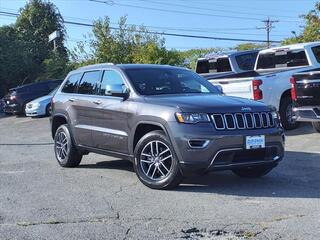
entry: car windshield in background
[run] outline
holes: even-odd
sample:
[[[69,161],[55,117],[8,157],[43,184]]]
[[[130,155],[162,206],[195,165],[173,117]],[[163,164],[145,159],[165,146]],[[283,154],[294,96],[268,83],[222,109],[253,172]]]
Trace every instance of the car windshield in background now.
[[[134,68],[125,70],[129,78],[137,92],[142,95],[149,95],[172,94],[185,94],[192,93],[215,94],[219,94],[218,90],[206,80],[195,73],[188,70],[181,69],[159,68]]]
[[[254,52],[254,53],[243,54],[235,57],[236,61],[238,65],[241,70],[253,70],[254,68],[254,66],[258,52]]]
[[[284,50],[277,50],[279,51],[269,53],[261,54],[259,56],[258,62],[257,69],[268,69],[275,68],[294,67],[305,66],[309,65],[305,51],[306,50],[302,50],[298,49],[300,50],[294,50],[290,51]]]

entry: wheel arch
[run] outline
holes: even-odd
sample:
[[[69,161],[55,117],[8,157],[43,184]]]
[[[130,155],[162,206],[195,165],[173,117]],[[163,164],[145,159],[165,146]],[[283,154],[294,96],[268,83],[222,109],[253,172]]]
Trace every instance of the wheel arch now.
[[[288,90],[285,90],[282,94],[280,98],[279,107],[278,109],[280,109],[281,104],[283,99],[287,98],[288,96],[291,100],[291,89],[286,89]]]
[[[64,124],[66,124],[70,121],[68,121],[68,117],[63,114],[57,114],[53,116],[51,122],[52,122],[51,127],[51,134],[53,139],[55,135],[56,130],[60,127],[58,126],[60,126]]]
[[[171,142],[172,142],[171,139],[170,135],[165,126],[165,125],[159,122],[149,121],[142,121],[138,122],[132,132],[133,133],[130,141],[129,142],[129,148],[130,154],[133,154],[136,145],[141,138],[146,134],[152,131],[159,130],[161,130],[165,132]]]

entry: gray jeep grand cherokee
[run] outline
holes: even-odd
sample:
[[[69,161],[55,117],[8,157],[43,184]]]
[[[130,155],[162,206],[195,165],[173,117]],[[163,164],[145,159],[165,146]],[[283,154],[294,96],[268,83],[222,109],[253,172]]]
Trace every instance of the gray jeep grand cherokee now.
[[[122,65],[100,64],[80,68],[69,73],[52,101],[52,135],[54,139],[54,151],[59,164],[63,167],[74,167],[79,165],[83,155],[93,152],[132,160],[134,169],[141,182],[149,187],[157,189],[167,189],[177,186],[183,176],[214,170],[231,170],[239,176],[253,178],[265,175],[284,157],[284,134],[276,112],[265,105],[261,103],[240,98],[223,96],[216,87],[192,71],[178,67],[154,65]]]

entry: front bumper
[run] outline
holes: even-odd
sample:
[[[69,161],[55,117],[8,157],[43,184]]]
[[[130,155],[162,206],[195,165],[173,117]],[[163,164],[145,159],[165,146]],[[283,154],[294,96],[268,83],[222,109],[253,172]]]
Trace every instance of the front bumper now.
[[[25,110],[26,116],[30,117],[41,116],[46,114],[45,108],[44,110],[42,107],[35,107],[29,108],[27,106]]]
[[[17,114],[21,112],[21,108],[20,104],[16,103],[12,104],[4,104],[3,111],[6,113]]]
[[[275,165],[282,160],[284,153],[285,136],[282,128],[278,127],[266,129],[217,131],[211,124],[203,124],[189,125],[170,122],[170,128],[175,134],[169,133],[174,138],[171,138],[178,159],[181,167],[184,173],[209,171],[214,170],[225,170],[243,167],[262,165]],[[265,148],[258,149],[246,150],[245,141],[246,136],[256,136],[259,135],[265,135]],[[201,143],[200,140],[203,140],[203,146],[199,147],[190,146],[190,140],[195,140]]]
[[[299,107],[293,108],[293,110],[295,117],[296,120],[302,122],[313,122],[320,121],[320,106],[307,106],[303,107]]]

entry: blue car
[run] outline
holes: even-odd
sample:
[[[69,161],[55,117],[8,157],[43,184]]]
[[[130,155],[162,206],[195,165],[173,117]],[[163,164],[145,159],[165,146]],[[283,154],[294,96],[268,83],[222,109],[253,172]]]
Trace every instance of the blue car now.
[[[36,99],[26,104],[25,111],[26,116],[30,117],[43,116],[50,116],[51,114],[51,102],[52,98],[57,90],[57,88],[55,89],[47,95]]]

